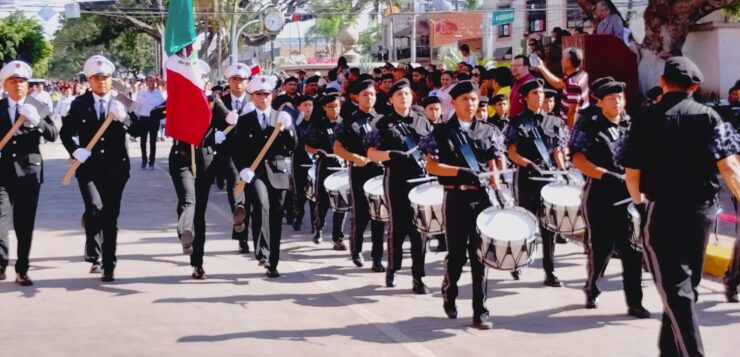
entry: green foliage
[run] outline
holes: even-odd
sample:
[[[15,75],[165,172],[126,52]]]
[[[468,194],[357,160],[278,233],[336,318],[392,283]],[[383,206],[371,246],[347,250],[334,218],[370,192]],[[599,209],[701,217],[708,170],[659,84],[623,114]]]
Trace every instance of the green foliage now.
[[[447,46],[442,46],[439,51],[439,54],[437,60],[441,62],[445,67],[446,69],[450,70],[450,69],[454,70],[457,68],[457,64],[462,61],[462,55],[457,47],[453,45],[449,45]]]
[[[740,1],[738,1],[723,9],[722,12],[732,20],[736,22],[740,22]]]
[[[0,20],[0,63],[18,59],[24,60],[31,64],[34,72],[34,76],[41,77],[46,74],[48,67],[48,63],[53,51],[50,43],[44,38],[42,27],[35,21],[26,17],[20,12],[15,12],[9,16]]]
[[[360,53],[365,53],[370,54],[372,51],[372,46],[380,42],[381,38],[380,26],[376,23],[372,23],[364,30],[360,34],[358,43],[361,49]]]
[[[467,10],[480,10],[482,7],[482,1],[480,0],[465,0]]]

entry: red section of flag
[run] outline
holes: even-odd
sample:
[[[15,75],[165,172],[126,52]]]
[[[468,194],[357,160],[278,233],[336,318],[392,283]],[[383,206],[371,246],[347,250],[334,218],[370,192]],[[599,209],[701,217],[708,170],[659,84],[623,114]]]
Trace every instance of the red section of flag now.
[[[258,74],[261,72],[261,68],[259,64],[256,64],[250,67],[252,77],[253,76]]]
[[[167,71],[167,82],[168,94],[166,106],[166,134],[178,140],[194,145],[199,146],[211,122],[211,112],[203,90],[195,85],[192,81],[181,74],[168,68]]]
[[[727,222],[731,223],[736,224],[738,223],[738,219],[737,216],[727,213],[721,213],[718,218],[721,221]]]

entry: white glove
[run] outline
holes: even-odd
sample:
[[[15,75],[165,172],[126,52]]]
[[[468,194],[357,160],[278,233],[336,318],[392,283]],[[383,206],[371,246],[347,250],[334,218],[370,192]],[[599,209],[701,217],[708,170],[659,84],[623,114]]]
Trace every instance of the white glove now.
[[[243,181],[247,183],[249,183],[253,180],[255,176],[255,172],[251,170],[252,169],[248,167],[242,170],[241,170],[239,174]]]
[[[281,131],[285,129],[289,128],[293,125],[292,118],[290,115],[285,112],[280,112],[278,116],[278,122],[282,124],[282,126]]]
[[[121,122],[123,122],[127,117],[128,116],[126,108],[123,104],[117,101],[113,101],[111,104],[109,109],[110,113],[112,113],[114,120]]]
[[[239,120],[239,114],[236,113],[236,110],[231,110],[227,116],[226,114],[226,122],[230,124],[228,125],[236,125],[236,121]]]
[[[83,163],[91,156],[91,152],[85,148],[77,148],[72,154],[73,157],[80,162]]]
[[[216,144],[220,144],[225,141],[226,137],[226,135],[221,131],[216,131],[215,134],[215,142]]]
[[[36,108],[32,105],[26,103],[21,106],[18,111],[20,115],[22,115],[26,118],[26,122],[31,126],[37,126],[40,122],[41,119]]]
[[[243,114],[247,114],[255,110],[256,108],[253,103],[249,102],[245,104],[242,111]]]

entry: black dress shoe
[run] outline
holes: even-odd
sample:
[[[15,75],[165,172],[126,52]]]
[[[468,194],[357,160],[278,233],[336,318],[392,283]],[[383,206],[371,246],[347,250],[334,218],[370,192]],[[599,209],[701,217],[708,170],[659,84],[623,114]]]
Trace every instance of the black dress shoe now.
[[[29,286],[33,285],[33,283],[29,276],[25,273],[18,273],[16,276],[15,283],[21,286]]]
[[[296,232],[301,230],[302,222],[299,220],[295,219],[293,222],[292,226],[294,231],[296,231]]]
[[[386,275],[385,282],[386,280],[386,287],[395,287],[396,285],[396,278],[395,273],[391,272],[387,272]]]
[[[518,269],[511,271],[511,275],[514,280],[520,280],[520,277],[521,271]]]
[[[233,219],[234,231],[238,233],[244,232],[246,229],[244,222],[246,218],[246,210],[243,205],[239,204],[234,209],[233,215]]]
[[[473,327],[474,327],[481,330],[489,330],[493,328],[493,324],[492,323],[489,319],[489,315],[485,315],[478,319],[474,319]]]
[[[276,278],[280,277],[280,275],[276,268],[274,269],[267,269],[266,272],[266,276],[270,278]]]
[[[101,281],[104,282],[112,282],[115,280],[114,277],[113,272],[104,272]]]
[[[323,239],[323,235],[321,231],[319,230],[317,230],[314,234],[313,239],[313,243],[315,244],[319,244]]]
[[[358,267],[363,267],[364,265],[364,258],[361,253],[356,253],[352,254],[352,262]]]
[[[444,303],[443,306],[445,312],[449,319],[456,319],[458,314],[457,308],[455,304],[454,303],[448,304]]]
[[[414,278],[413,283],[412,291],[417,294],[428,294],[431,292],[427,286],[425,285],[421,279],[415,279]]]
[[[182,248],[183,254],[187,255],[191,255],[193,252],[193,247],[192,245],[194,240],[194,236],[192,231],[190,230],[184,230],[181,235],[180,241],[181,241]]]
[[[141,169],[143,170],[146,169],[147,162],[145,161],[143,161],[141,165]]]
[[[548,274],[544,282],[544,285],[552,287],[560,287],[563,285],[562,284],[556,276],[552,274]]]
[[[239,240],[239,249],[240,253],[245,254],[251,253],[250,252],[249,246],[247,240]]]
[[[207,277],[206,273],[202,267],[203,266],[196,266],[198,267],[194,267],[193,273],[191,275],[192,278],[198,280],[205,280]]]
[[[335,242],[334,241],[333,250],[339,251],[343,251],[347,250],[346,246],[343,242],[342,240],[339,240]]]
[[[636,306],[632,307],[628,307],[628,315],[632,316],[639,319],[645,319],[650,317],[651,315],[649,311],[647,310],[642,306]]]
[[[585,306],[586,309],[596,309],[598,305],[598,298],[595,296],[587,296]]]
[[[557,235],[555,240],[557,244],[565,244],[567,243],[567,239],[561,235],[559,234]]]
[[[737,287],[735,287],[725,284],[725,295],[728,303],[737,303],[739,302],[738,295],[738,291]]]
[[[94,274],[100,274],[102,271],[102,266],[98,263],[92,263],[89,273]]]
[[[5,280],[7,279],[6,272],[6,267],[0,267],[0,281]]]
[[[375,260],[373,263],[372,268],[371,268],[373,272],[385,272],[386,270],[381,261],[379,260]]]
[[[258,261],[258,266],[264,266],[268,263],[267,262],[266,258],[259,258]]]

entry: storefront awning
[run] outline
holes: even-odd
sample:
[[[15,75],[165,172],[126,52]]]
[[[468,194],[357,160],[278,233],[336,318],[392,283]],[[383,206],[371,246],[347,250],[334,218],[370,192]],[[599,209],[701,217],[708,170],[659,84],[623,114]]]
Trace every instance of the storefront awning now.
[[[512,58],[512,47],[499,47],[494,50],[493,56],[494,60],[498,61],[507,60],[511,60]]]
[[[463,41],[467,39],[481,38],[481,30],[482,14],[479,12],[446,12],[444,13],[429,13],[428,16],[430,39],[430,43],[431,47],[437,47],[452,44],[456,41]]]
[[[417,23],[416,36],[429,36],[429,24],[425,21],[418,21]],[[400,38],[411,37],[413,28],[410,26],[396,32],[393,37]]]

